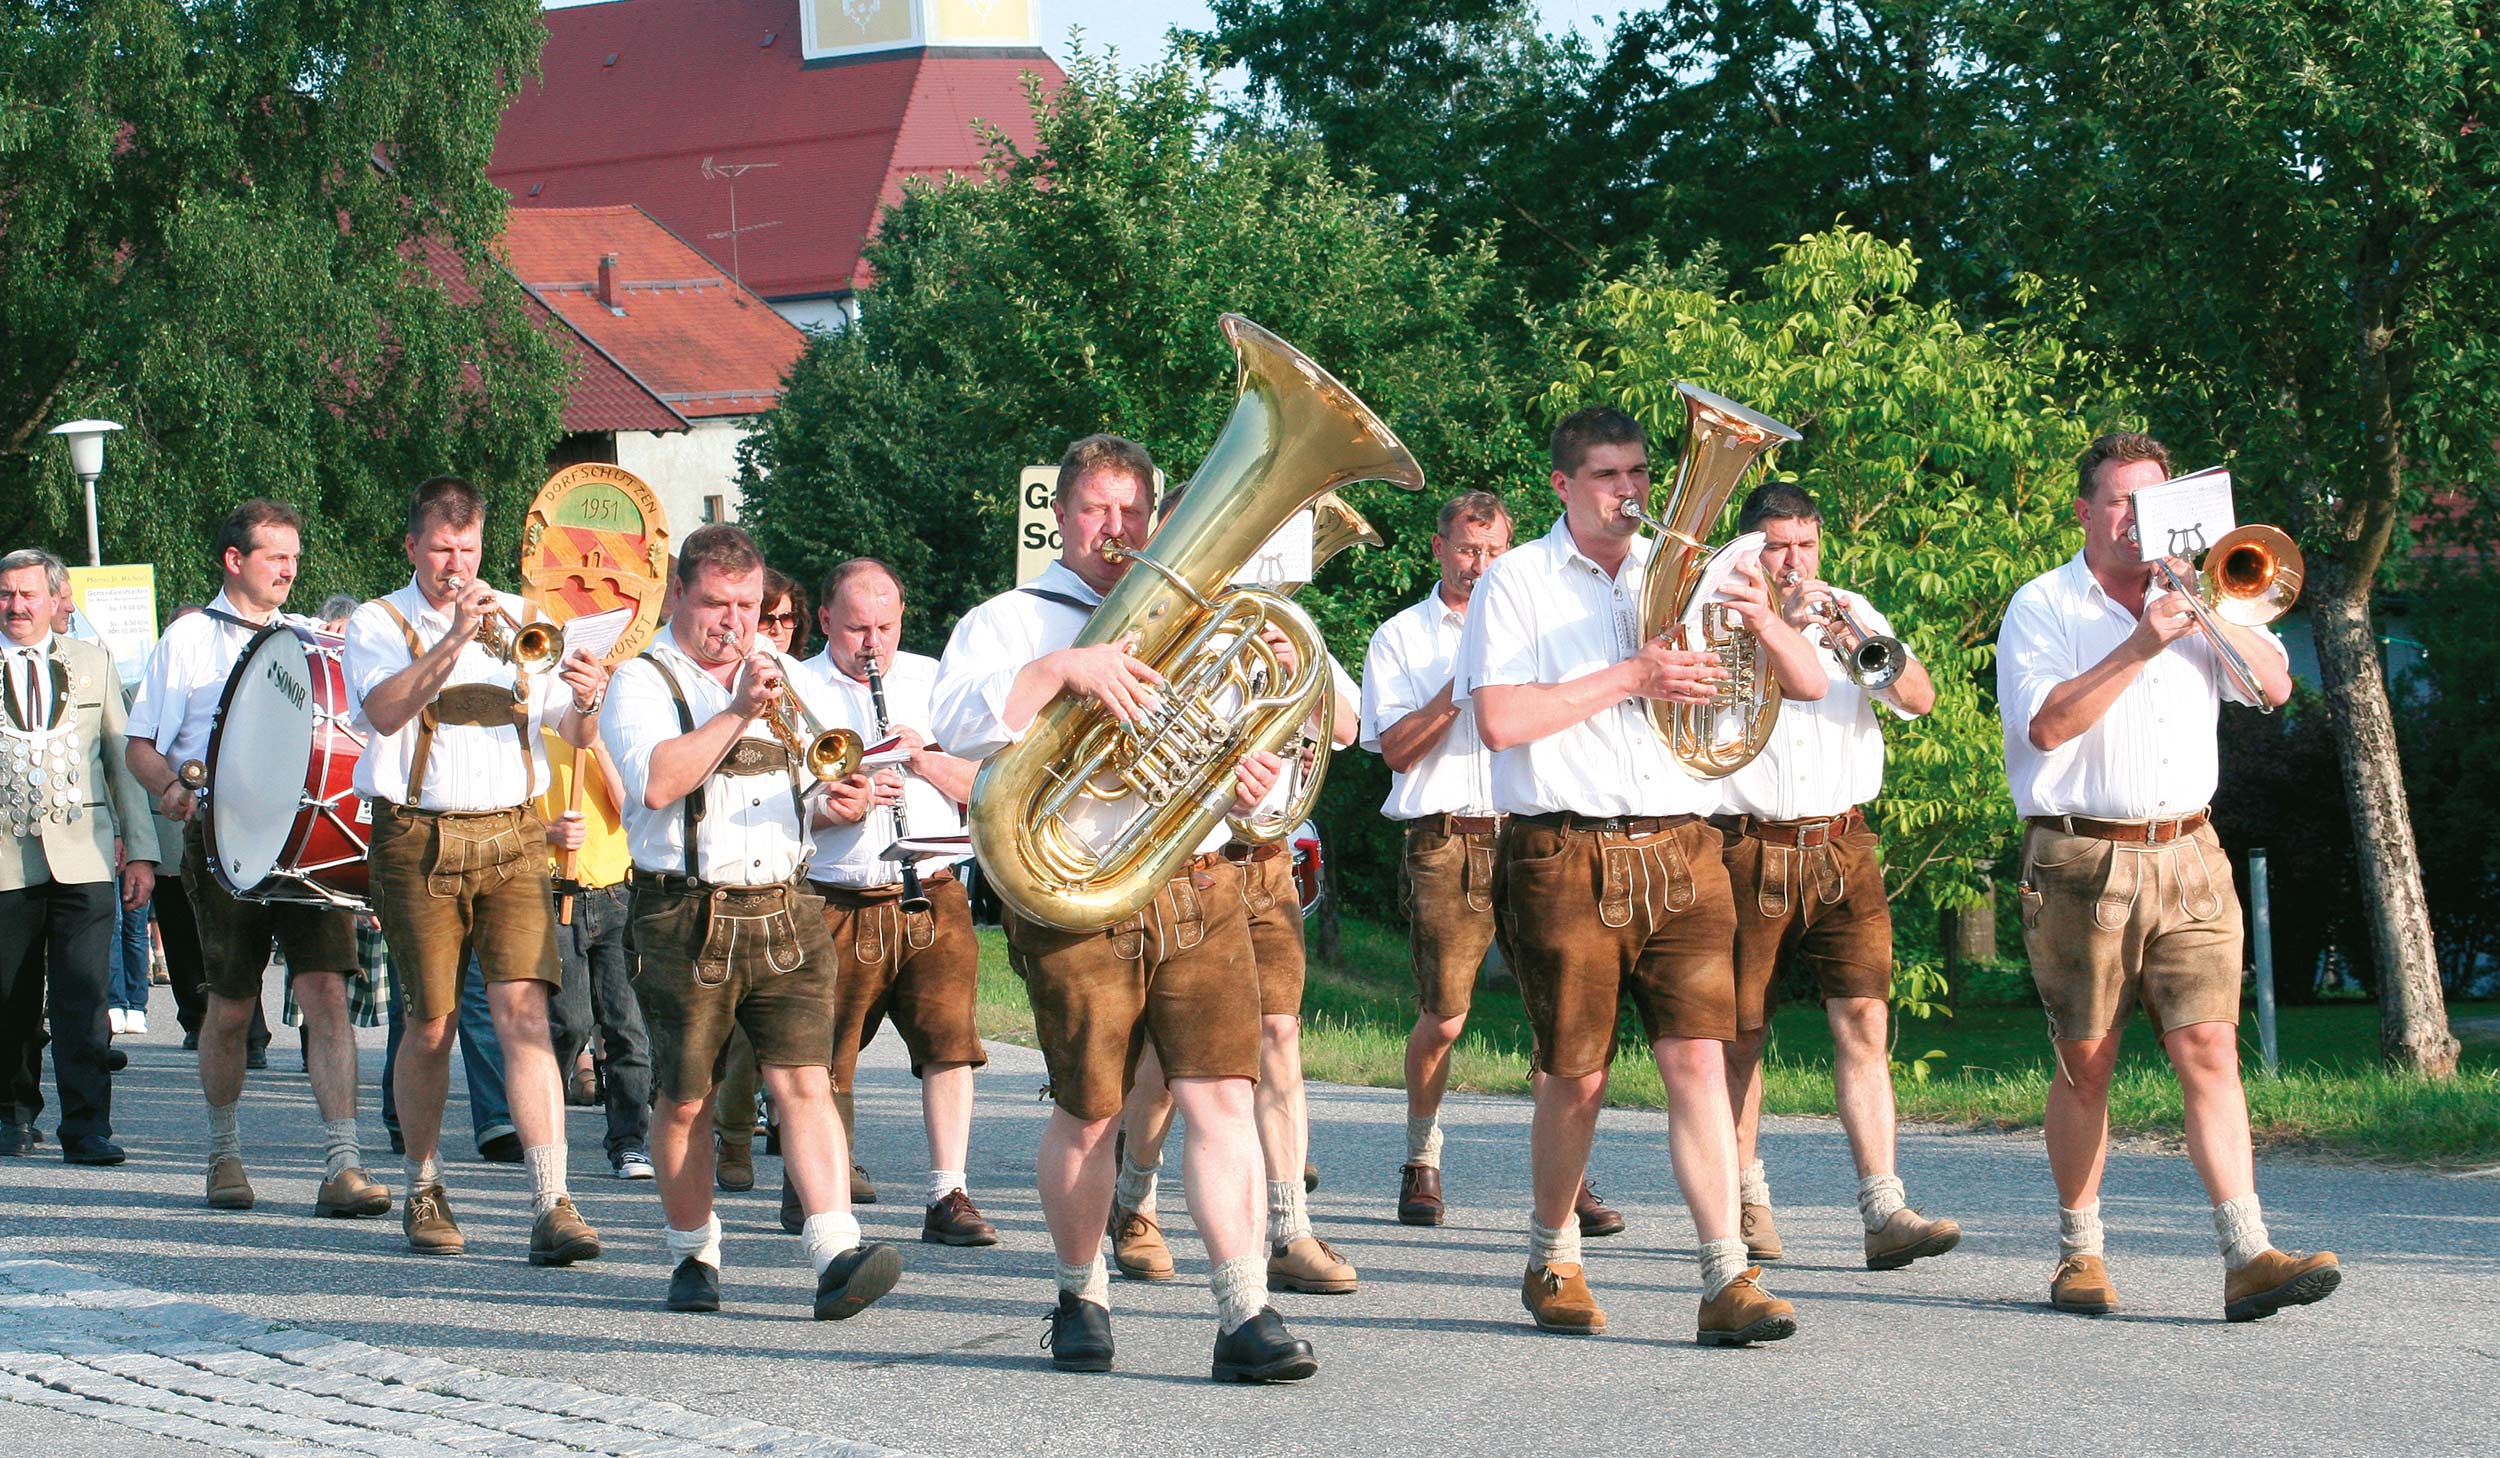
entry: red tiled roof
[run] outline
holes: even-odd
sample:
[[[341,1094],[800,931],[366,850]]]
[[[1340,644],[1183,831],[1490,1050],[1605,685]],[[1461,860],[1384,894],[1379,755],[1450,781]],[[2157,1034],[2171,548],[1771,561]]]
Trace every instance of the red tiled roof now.
[[[1024,147],[1035,140],[1022,78],[1032,72],[1054,86],[1064,74],[1044,53],[928,50],[812,67],[801,60],[798,0],[614,0],[543,13],[549,32],[540,79],[526,86],[505,115],[488,175],[522,207],[636,203],[723,268],[731,269],[730,213],[731,184],[721,167],[749,166],[735,181],[738,235],[735,267],[744,284],[768,298],[787,299],[849,291],[866,279],[859,255],[882,205],[898,197],[904,177],[977,172],[985,152],[974,121],[993,123]]]
[[[569,433],[622,431],[675,432],[691,429],[690,421],[574,327],[525,284],[521,310],[532,326],[554,340],[573,366],[573,379],[561,415],[562,427]],[[454,302],[465,307],[480,297],[451,247],[440,239],[428,236],[417,247],[426,267]],[[478,378],[474,366],[463,372],[465,382],[474,389]],[[499,264],[511,273],[508,262]]]
[[[761,413],[777,401],[785,374],[805,348],[805,335],[754,294],[730,282],[718,268],[636,206],[510,209],[503,244],[508,265],[537,298],[666,404],[688,418]],[[601,259],[610,253],[618,257],[614,310],[600,296]]]

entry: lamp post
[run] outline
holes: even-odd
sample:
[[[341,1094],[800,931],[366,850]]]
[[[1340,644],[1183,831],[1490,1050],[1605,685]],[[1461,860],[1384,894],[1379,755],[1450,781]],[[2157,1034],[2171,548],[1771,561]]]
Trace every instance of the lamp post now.
[[[56,426],[48,433],[67,437],[73,470],[85,485],[85,514],[91,566],[101,566],[100,543],[95,491],[95,484],[103,468],[105,434],[124,429],[119,423],[98,419],[83,419]]]

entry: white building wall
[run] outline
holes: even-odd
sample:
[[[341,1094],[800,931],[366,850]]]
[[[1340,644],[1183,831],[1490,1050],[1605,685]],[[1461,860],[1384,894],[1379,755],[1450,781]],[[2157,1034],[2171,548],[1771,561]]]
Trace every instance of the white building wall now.
[[[616,436],[617,464],[636,474],[655,491],[665,510],[673,541],[712,519],[733,522],[739,519],[738,448],[749,428],[751,417],[699,418],[688,432],[674,433],[621,432]],[[716,501],[717,513],[706,509]]]
[[[775,312],[802,329],[841,332],[857,321],[856,294],[836,297],[821,297],[772,301],[771,306]]]

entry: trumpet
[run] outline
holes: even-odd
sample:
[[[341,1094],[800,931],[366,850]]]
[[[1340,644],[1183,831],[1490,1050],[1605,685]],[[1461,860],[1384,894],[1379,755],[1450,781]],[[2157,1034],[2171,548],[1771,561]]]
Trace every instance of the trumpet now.
[[[564,655],[563,633],[557,625],[546,622],[519,623],[497,603],[476,629],[476,641],[492,656],[523,673],[533,675],[553,671]],[[457,575],[444,579],[447,592],[455,599],[470,583]]]
[[[2259,627],[2279,619],[2298,599],[2305,575],[2305,558],[2287,534],[2271,525],[2249,524],[2225,533],[2206,553],[2200,568],[2192,568],[2193,584],[2172,567],[2168,555],[2155,559],[2156,575],[2170,590],[2182,595],[2235,687],[2264,713],[2272,713],[2252,668],[2238,650],[2217,630],[2216,617],[2242,627]],[[2131,521],[2127,534],[2130,542],[2140,544],[2140,533]]]
[[[1898,681],[1910,660],[1905,646],[1897,637],[1867,632],[1836,592],[1831,600],[1815,605],[1811,613],[1824,624],[1826,645],[1854,685],[1869,693],[1880,692]],[[1794,567],[1781,575],[1781,587],[1793,591],[1804,578]]]
[[[825,728],[790,686],[785,683],[778,696],[765,707],[765,722],[789,754],[821,782],[828,783],[849,777],[860,769],[866,747],[860,735],[846,728]]]

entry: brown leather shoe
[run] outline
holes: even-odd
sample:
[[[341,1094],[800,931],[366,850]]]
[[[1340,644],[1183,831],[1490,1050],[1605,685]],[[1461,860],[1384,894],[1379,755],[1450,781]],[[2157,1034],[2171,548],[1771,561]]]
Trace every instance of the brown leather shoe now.
[[[314,1209],[315,1216],[350,1218],[370,1217],[387,1213],[391,1205],[390,1192],[361,1168],[351,1167],[323,1181],[317,1193]]]
[[[1321,1239],[1307,1234],[1271,1251],[1267,1274],[1271,1287],[1309,1294],[1344,1294],[1354,1292],[1358,1283],[1358,1271]]]
[[[569,1197],[558,1197],[550,1209],[537,1217],[533,1227],[528,1255],[529,1264],[561,1266],[599,1257],[601,1246],[596,1232],[582,1218]]]
[[[1746,1244],[1748,1260],[1757,1264],[1778,1261],[1784,1255],[1784,1246],[1777,1230],[1771,1206],[1747,1204],[1740,1208],[1740,1235]]]
[[[410,1249],[416,1253],[434,1255],[456,1255],[465,1252],[465,1238],[458,1229],[443,1185],[435,1184],[420,1187],[411,1194],[403,1205],[403,1227]]]
[[[2312,1254],[2268,1250],[2240,1270],[2227,1273],[2225,1287],[2225,1315],[2231,1323],[2263,1319],[2285,1307],[2320,1302],[2340,1285],[2340,1265],[2334,1253],[2323,1251]]]
[[[1583,1237],[1601,1237],[1619,1234],[1625,1227],[1625,1219],[1618,1211],[1606,1205],[1590,1183],[1584,1178],[1575,1198],[1575,1211]]]
[[[753,1163],[753,1138],[733,1138],[716,1135],[717,1143],[716,1166],[716,1183],[722,1191],[741,1192],[752,1190],[755,1182]]]
[[[1402,1224],[1418,1226],[1440,1226],[1445,1214],[1440,1169],[1428,1166],[1408,1164],[1401,1167],[1401,1186],[1396,1216]]]
[[[1606,1317],[1586,1283],[1582,1264],[1571,1262],[1557,1262],[1543,1268],[1529,1267],[1522,1280],[1522,1303],[1540,1330],[1567,1334],[1599,1334],[1606,1329]]]
[[[863,1166],[855,1161],[850,1165],[851,1200],[854,1205],[866,1205],[878,1203],[878,1188]]]
[[[1108,1224],[1113,1243],[1113,1260],[1122,1274],[1132,1279],[1159,1281],[1172,1279],[1175,1273],[1174,1262],[1154,1216],[1121,1208],[1115,1201]]]
[[[2062,1260],[2053,1275],[2050,1296],[2052,1308],[2063,1312],[2096,1315],[2116,1313],[2121,1307],[2102,1255],[2083,1255]]]
[[[1893,1213],[1882,1230],[1865,1234],[1864,1245],[1867,1267],[1871,1270],[1895,1270],[1917,1260],[1941,1255],[1957,1247],[1962,1235],[1958,1223],[1948,1218],[1929,1219],[1906,1207]]]
[[[254,1207],[255,1193],[245,1173],[242,1160],[236,1156],[220,1156],[213,1160],[206,1174],[206,1203],[210,1208],[230,1210],[246,1210]]]
[[[1758,1283],[1762,1268],[1751,1265],[1715,1297],[1701,1304],[1695,1340],[1704,1346],[1737,1347],[1784,1339],[1794,1334],[1797,1327],[1793,1305],[1762,1290]]]
[[[978,1210],[965,1191],[959,1188],[950,1192],[926,1211],[921,1238],[923,1242],[958,1247],[988,1247],[998,1244],[997,1230]]]

